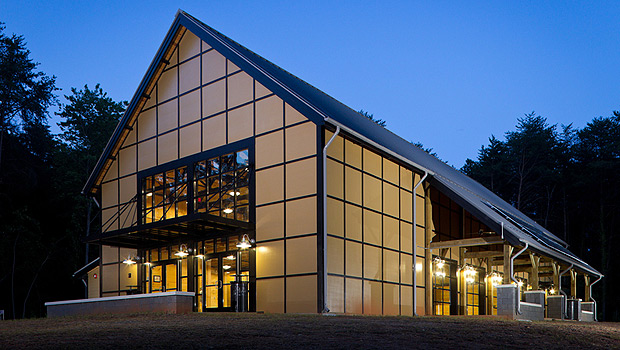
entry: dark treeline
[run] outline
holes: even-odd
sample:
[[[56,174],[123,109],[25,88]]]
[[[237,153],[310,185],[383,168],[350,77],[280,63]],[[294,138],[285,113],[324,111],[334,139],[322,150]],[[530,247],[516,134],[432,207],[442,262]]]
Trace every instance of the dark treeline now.
[[[0,309],[5,310],[5,318],[21,318],[45,315],[44,302],[84,297],[84,287],[80,279],[72,278],[72,274],[88,260],[98,255],[98,248],[88,254],[82,241],[88,229],[87,221],[92,221],[94,231],[97,223],[95,203],[80,195],[80,191],[126,105],[112,101],[98,85],[92,90],[86,86],[81,90],[72,89],[65,105],[58,102],[54,77],[37,70],[37,63],[32,61],[23,36],[5,34],[5,28],[0,22]],[[61,121],[59,125],[62,131],[61,135],[52,135],[49,126],[49,109],[57,107]]]
[[[461,170],[482,184],[568,243],[571,251],[607,276],[593,288],[593,297],[599,301],[599,320],[620,320],[620,298],[616,297],[619,278],[620,261],[614,255],[620,248],[620,112],[613,112],[612,116],[595,118],[580,130],[567,126],[549,125],[544,117],[531,113],[518,120],[516,130],[507,132],[503,141],[491,136],[489,144],[481,148],[476,161],[468,159]]]

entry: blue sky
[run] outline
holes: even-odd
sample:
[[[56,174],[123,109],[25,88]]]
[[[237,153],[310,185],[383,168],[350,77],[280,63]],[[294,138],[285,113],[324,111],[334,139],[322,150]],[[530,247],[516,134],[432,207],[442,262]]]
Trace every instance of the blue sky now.
[[[0,21],[5,23],[7,32],[23,35],[34,59],[45,73],[56,76],[60,94],[69,94],[71,87],[93,86],[98,82],[115,100],[130,100],[172,22],[176,11],[180,8],[356,110],[363,109],[387,121],[388,128],[407,140],[421,142],[455,167],[461,167],[466,158],[476,158],[478,150],[492,134],[501,137],[503,133],[514,128],[517,118],[533,111],[548,118],[551,124],[571,124],[580,128],[594,117],[609,115],[620,108],[620,2],[532,1],[528,2],[426,1],[202,1],[97,2],[83,1],[0,1]]]

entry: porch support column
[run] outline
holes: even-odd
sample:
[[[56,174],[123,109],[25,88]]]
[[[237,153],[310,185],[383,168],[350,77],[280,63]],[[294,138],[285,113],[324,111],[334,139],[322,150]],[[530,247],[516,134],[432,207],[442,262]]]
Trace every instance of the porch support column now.
[[[424,268],[425,276],[425,305],[426,315],[433,315],[432,299],[433,297],[432,282],[432,277],[433,273],[432,268],[432,252],[430,249],[430,244],[432,240],[432,211],[430,193],[430,184],[426,183],[424,185],[424,191],[425,195],[424,199],[425,221],[424,220],[425,230],[425,270]]]
[[[488,315],[492,315],[493,313],[493,281],[489,278],[491,277],[487,277],[485,285],[486,285],[486,314]],[[489,276],[492,274],[493,270],[493,262],[494,258],[493,257],[489,257],[487,261],[487,275]]]
[[[571,281],[571,288],[570,293],[571,291],[571,297],[576,298],[577,294],[577,271],[573,270],[570,271]]]
[[[530,253],[530,258],[532,266],[532,270],[530,278],[530,282],[532,287],[532,290],[539,290],[539,271],[540,257],[535,255],[532,253]]]
[[[555,287],[558,291],[558,295],[560,294],[559,287],[559,272],[560,267],[556,262],[552,262],[553,274],[553,281],[554,289]]]
[[[585,296],[584,300],[585,302],[589,302],[591,301],[590,288],[590,278],[589,276],[584,274],[585,290]]]
[[[464,274],[465,258],[464,257],[466,248],[460,246],[459,251],[459,273],[457,277],[460,286],[459,305],[459,315],[467,315],[467,286]]]
[[[513,248],[512,246],[508,244],[504,244],[503,249],[503,284],[509,284],[511,283],[510,268],[510,259],[512,254]]]

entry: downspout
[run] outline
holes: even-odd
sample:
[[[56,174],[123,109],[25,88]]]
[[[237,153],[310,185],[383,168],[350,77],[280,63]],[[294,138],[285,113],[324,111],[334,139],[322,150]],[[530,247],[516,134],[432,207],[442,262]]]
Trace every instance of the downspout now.
[[[568,298],[566,294],[562,289],[561,287],[562,283],[562,275],[569,271],[569,270],[573,268],[574,264],[571,264],[568,268],[559,274],[558,279],[558,285],[559,283],[558,289],[559,293],[560,293],[565,296],[564,303],[564,312],[562,313],[563,319],[568,317],[567,316],[567,298]]]
[[[590,290],[590,298],[594,303],[594,309],[593,307],[594,315],[594,320],[597,321],[597,302],[592,296],[592,286],[596,283],[600,281],[603,277],[603,275],[600,275],[598,279],[589,286]]]
[[[327,150],[330,145],[339,133],[340,131],[340,126],[336,126],[336,130],[335,132],[326,144],[323,149],[322,159],[323,165],[323,234],[323,308],[322,313],[327,313],[330,311],[327,305],[327,236],[327,176],[326,172],[327,156]]]
[[[417,222],[417,209],[416,205],[417,201],[416,193],[417,189],[423,182],[428,176],[428,172],[424,170],[424,175],[416,185],[414,186],[413,191],[413,243],[412,241],[413,249],[413,283],[414,287],[413,300],[413,312],[414,316],[417,316],[417,298],[415,294],[417,293],[417,265],[416,267],[417,256],[416,252],[417,248],[416,242],[417,242],[416,232],[417,232],[416,226]]]
[[[514,276],[514,262],[515,258],[519,256],[521,254],[528,249],[529,245],[527,242],[520,242],[525,243],[525,247],[521,250],[511,257],[510,264],[510,277],[512,281],[516,284],[517,284],[517,310],[517,314],[521,314],[520,296],[520,292],[518,284],[518,282]]]

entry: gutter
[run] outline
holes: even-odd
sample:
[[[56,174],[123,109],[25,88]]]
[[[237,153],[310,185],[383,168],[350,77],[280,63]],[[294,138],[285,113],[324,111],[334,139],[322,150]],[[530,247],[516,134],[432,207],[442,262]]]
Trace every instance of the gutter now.
[[[337,126],[335,132],[326,144],[323,149],[322,157],[323,167],[323,227],[323,308],[322,313],[327,313],[330,311],[327,305],[327,235],[327,176],[326,172],[327,156],[327,149],[338,135],[340,132],[340,126]]]
[[[521,314],[521,312],[520,290],[518,285],[518,281],[514,278],[514,262],[515,258],[519,256],[521,254],[528,249],[529,245],[529,243],[521,241],[523,243],[525,243],[525,247],[513,256],[511,257],[510,262],[510,276],[511,280],[515,282],[517,285],[517,310],[516,308],[517,314]]]
[[[594,303],[594,310],[593,308],[594,314],[594,320],[597,321],[598,321],[597,316],[597,302],[592,296],[592,289],[593,285],[600,281],[603,277],[603,275],[600,275],[598,279],[589,286],[590,292],[590,298]]]
[[[570,263],[572,264],[565,270],[559,274],[558,281],[559,287],[558,285],[558,290],[564,297],[564,310],[562,314],[563,319],[566,318],[567,314],[566,315],[567,309],[567,294],[563,291],[561,287],[562,283],[562,275],[563,275],[571,269],[573,268],[574,264]]]
[[[417,248],[417,239],[416,235],[417,229],[417,209],[416,205],[417,201],[417,196],[416,192],[418,187],[424,182],[428,175],[428,171],[425,171],[423,176],[418,183],[414,186],[413,191],[413,235],[412,239],[413,257],[413,283],[414,287],[413,300],[413,315],[417,317],[417,299],[415,294],[417,291],[417,271],[416,266],[417,256],[416,252]]]

